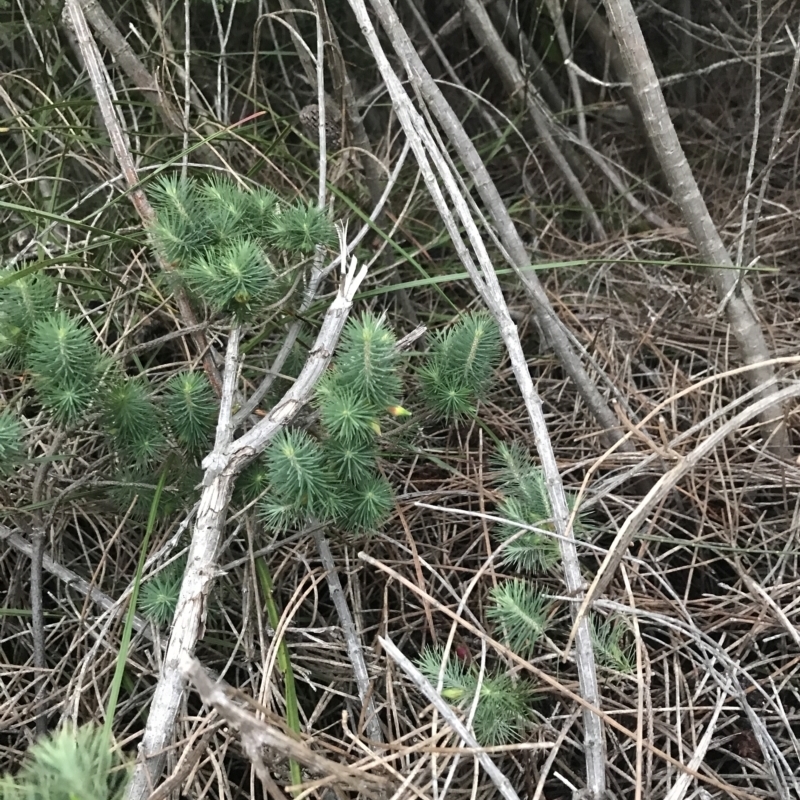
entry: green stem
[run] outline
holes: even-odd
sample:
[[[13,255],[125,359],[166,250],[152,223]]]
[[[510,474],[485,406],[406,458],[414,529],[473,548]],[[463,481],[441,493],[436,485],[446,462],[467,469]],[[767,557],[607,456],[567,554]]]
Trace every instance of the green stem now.
[[[300,736],[301,731],[294,676],[289,656],[288,648],[283,638],[278,642],[277,659],[278,671],[284,676],[285,699],[286,705],[286,720],[289,730]],[[270,626],[273,631],[277,631],[281,619],[273,597],[271,576],[265,559],[261,557],[256,560],[255,564],[258,577],[265,603]],[[300,764],[294,760],[290,760],[290,771],[293,784],[298,785],[302,782],[302,774]]]
[[[151,505],[145,535],[141,548],[127,613],[117,661],[106,712],[103,733],[109,740],[112,727],[120,690],[123,680],[132,632],[133,622],[136,611],[138,595],[149,543],[156,521],[157,513],[163,489],[166,483],[167,469],[166,464],[162,469]]]

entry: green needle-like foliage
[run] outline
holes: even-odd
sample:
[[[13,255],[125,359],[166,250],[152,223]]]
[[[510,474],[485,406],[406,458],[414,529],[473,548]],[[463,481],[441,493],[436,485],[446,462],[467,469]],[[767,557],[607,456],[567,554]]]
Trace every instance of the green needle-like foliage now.
[[[498,468],[498,480],[504,490],[505,498],[498,507],[498,514],[510,522],[498,526],[497,535],[503,541],[516,537],[503,549],[502,560],[504,564],[532,573],[544,572],[556,565],[560,557],[559,541],[548,533],[553,531],[552,513],[543,471],[535,465],[527,450],[517,442],[510,445],[500,443],[494,465]],[[574,533],[579,536],[585,535],[585,527],[580,517],[577,517],[573,527]],[[526,531],[520,535],[521,528],[513,523],[536,527],[540,531]],[[570,511],[574,508],[575,498],[567,494],[567,504]]]
[[[305,508],[308,514],[327,518],[331,499],[335,494],[336,488],[329,470],[320,444],[304,431],[284,429],[275,436],[266,451],[265,458],[270,473],[270,483],[280,504],[296,508]]]
[[[199,455],[209,444],[214,431],[218,410],[213,390],[205,373],[187,371],[174,376],[168,380],[164,388],[163,406],[168,426],[181,446],[192,455]]]
[[[542,513],[540,505],[531,504],[517,497],[507,497],[498,507],[497,514],[510,521],[497,527],[497,536],[502,542],[515,537],[513,541],[503,548],[501,559],[503,564],[525,572],[537,574],[553,568],[559,562],[560,552],[558,540],[547,533],[553,528],[548,516]],[[521,528],[513,523],[534,526],[543,531],[527,530],[521,533]]]
[[[632,674],[635,669],[635,654],[633,642],[627,641],[629,631],[623,620],[614,617],[600,621],[597,617],[592,616],[592,638],[597,661],[602,666],[626,674]]]
[[[505,674],[494,675],[486,674],[479,688],[477,668],[473,665],[469,666],[451,655],[443,672],[442,696],[466,713],[473,703],[477,691],[479,695],[472,725],[478,743],[484,746],[497,746],[520,741],[533,721],[531,706],[533,699],[533,688],[528,681],[515,679]],[[417,662],[418,667],[434,687],[438,685],[443,651],[439,648],[426,648]]]
[[[98,361],[98,353],[89,330],[63,311],[48,315],[35,323],[28,356],[28,367],[35,373],[42,375],[43,379],[53,382],[68,381],[75,378],[91,375]]]
[[[259,516],[265,528],[276,533],[283,533],[291,529],[301,527],[308,516],[308,509],[301,505],[282,499],[278,496],[268,493],[258,505]]]
[[[337,439],[329,438],[323,444],[326,459],[339,479],[351,484],[357,485],[366,479],[374,469],[377,452],[371,443],[363,444],[346,444]]]
[[[160,175],[148,188],[149,195],[154,207],[158,213],[167,212],[173,212],[187,222],[194,222],[200,211],[200,202],[195,182],[179,174],[171,175]]]
[[[259,240],[267,240],[270,234],[272,222],[278,206],[278,198],[274,193],[263,187],[260,187],[243,195],[243,220],[245,235],[254,237]]]
[[[232,237],[243,235],[243,225],[248,204],[247,194],[226,177],[215,175],[198,185],[199,203],[203,217],[210,232],[211,240],[216,243],[223,243]]]
[[[487,616],[501,631],[501,639],[510,649],[522,658],[530,659],[534,654],[537,643],[545,631],[548,613],[548,605],[541,593],[526,581],[518,579],[504,582],[493,588],[490,595],[490,605],[487,611]]]
[[[395,336],[383,320],[366,311],[359,320],[349,320],[340,340],[334,371],[333,385],[327,384],[326,388],[333,394],[340,388],[346,388],[373,406],[378,414],[398,403],[402,386],[397,370],[398,358]]]
[[[518,497],[535,510],[541,520],[551,516],[549,499],[543,473],[540,467],[536,465],[528,449],[519,442],[506,443],[500,441],[493,465],[497,471],[497,480],[507,494]],[[580,515],[576,518],[574,526],[576,533],[583,532],[584,523]],[[574,507],[575,497],[567,492],[567,502],[570,512]]]
[[[141,586],[137,604],[141,614],[158,626],[163,626],[169,623],[173,618],[179,595],[185,569],[186,561],[185,557],[177,560],[163,569],[156,575]]]
[[[408,414],[398,403],[402,383],[397,373],[398,357],[393,334],[382,320],[366,312],[360,319],[348,321],[341,338],[334,365],[318,384],[315,397],[321,428],[321,442],[304,432],[284,431],[274,439],[266,453],[267,474],[263,479],[270,489],[259,505],[261,517],[268,529],[283,530],[301,523],[309,517],[334,524],[350,533],[361,534],[375,530],[385,523],[394,508],[394,494],[389,481],[377,472],[377,436],[381,434],[379,418],[387,414]]]
[[[493,465],[497,472],[496,481],[503,487],[515,492],[524,492],[532,478],[538,480],[540,471],[534,462],[527,448],[518,442],[513,442],[509,444],[500,441]],[[534,492],[534,500],[540,496],[538,485]]]
[[[486,676],[480,688],[480,694],[473,721],[473,728],[478,742],[484,746],[498,746],[521,741],[532,722],[531,704],[533,700],[533,689],[529,682],[522,680],[515,681],[510,675],[501,674],[496,676]]]
[[[58,384],[50,381],[42,380],[37,387],[42,404],[51,412],[54,422],[68,427],[75,424],[89,411],[94,399],[94,393],[92,385],[75,380],[67,381]]]
[[[215,248],[208,248],[190,260],[183,274],[190,289],[217,311],[232,313],[241,316],[268,303],[272,299],[277,277],[264,251],[253,239],[235,238]]]
[[[324,388],[318,393],[321,423],[329,434],[344,444],[350,445],[367,444],[375,438],[377,423],[376,418],[377,408],[354,389],[347,388],[342,381],[337,379],[331,391]]]
[[[75,424],[89,409],[94,399],[101,361],[100,354],[88,329],[63,311],[47,315],[35,323],[25,356],[26,365],[33,375],[34,383],[42,402],[52,413],[55,421],[60,424],[69,425]]]
[[[435,336],[427,357],[418,374],[423,394],[428,405],[437,417],[445,421],[454,421],[475,414],[477,403],[484,398],[491,384],[495,369],[499,365],[502,341],[496,324],[488,314],[479,312],[466,314],[453,326]]]
[[[211,242],[210,228],[205,222],[202,204],[198,194],[195,182],[179,176],[161,176],[150,188],[150,196],[156,211],[156,219],[150,227],[150,233],[153,243],[166,260],[177,266],[184,266],[193,255]]]
[[[245,190],[225,176],[214,176],[204,181],[168,176],[155,181],[151,190],[157,218],[150,228],[152,242],[159,254],[177,267],[188,288],[215,311],[245,319],[276,298],[292,284],[285,276],[277,274],[266,248],[304,257],[314,252],[318,245],[328,246],[335,241],[334,228],[328,217],[313,204],[298,204],[288,207],[282,206],[275,195],[266,189]]]
[[[470,387],[458,379],[453,380],[443,361],[433,360],[421,367],[418,374],[422,387],[424,400],[436,417],[446,422],[455,421],[475,414],[475,394]]]
[[[124,795],[131,770],[115,752],[111,751],[107,738],[100,729],[87,726],[75,730],[66,728],[31,746],[25,763],[15,779],[7,776],[0,780],[0,800],[120,800]]]
[[[245,505],[259,498],[269,488],[269,468],[263,458],[257,458],[245,468],[236,481],[235,496],[236,501]]]
[[[0,290],[0,357],[8,364],[15,364],[20,360],[29,336],[35,324],[55,307],[55,282],[43,272],[37,272],[30,274],[18,274],[11,270],[0,270],[0,280],[11,281]]]
[[[0,411],[0,476],[11,474],[25,455],[24,436],[22,424],[9,410]]]
[[[451,652],[442,675],[442,697],[455,704],[459,704],[466,699],[472,700],[476,683],[474,674],[469,666]],[[417,661],[417,667],[435,688],[438,684],[443,657],[443,647],[426,647]]]
[[[103,413],[107,432],[111,435],[118,450],[130,459],[135,466],[144,466],[150,463],[164,451],[166,440],[161,429],[158,410],[151,397],[149,388],[142,378],[121,378],[112,384],[102,397]]]
[[[472,312],[463,317],[458,324],[451,329],[446,340],[446,350],[455,362],[452,366],[464,376],[464,380],[475,387],[476,395],[481,397],[491,383],[494,371],[499,361],[502,343],[499,330],[493,319],[486,312]]]
[[[350,487],[344,496],[346,511],[345,524],[348,530],[357,533],[376,530],[386,522],[394,506],[394,494],[391,486],[387,479],[380,475],[373,475]]]
[[[335,228],[325,213],[319,210],[314,203],[300,202],[290,207],[282,209],[280,213],[274,215],[268,228],[266,237],[269,244],[277,249],[300,255],[312,255],[318,245],[332,246],[336,239]]]

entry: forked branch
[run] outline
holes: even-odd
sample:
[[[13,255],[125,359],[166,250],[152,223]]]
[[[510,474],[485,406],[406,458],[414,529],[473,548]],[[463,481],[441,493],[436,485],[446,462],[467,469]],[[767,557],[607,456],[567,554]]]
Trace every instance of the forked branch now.
[[[223,381],[226,395],[222,399],[218,430],[215,447],[203,462],[205,472],[202,491],[185,572],[162,669],[153,697],[140,751],[140,758],[128,791],[128,800],[145,800],[163,770],[166,749],[170,743],[185,684],[180,665],[186,656],[191,656],[204,628],[207,599],[218,570],[218,551],[235,478],[250,461],[264,450],[273,436],[286,425],[309,399],[316,384],[330,362],[335,347],[349,314],[354,296],[365,276],[365,270],[342,252],[342,278],[339,290],[327,312],[307,362],[292,387],[261,422],[237,439],[231,440],[231,399],[226,396],[233,393],[239,360],[238,347],[229,347]]]

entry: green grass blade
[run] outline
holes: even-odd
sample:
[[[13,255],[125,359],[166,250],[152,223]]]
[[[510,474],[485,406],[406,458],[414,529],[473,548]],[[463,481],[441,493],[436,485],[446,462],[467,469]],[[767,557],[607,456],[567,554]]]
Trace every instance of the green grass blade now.
[[[151,505],[144,540],[141,547],[139,559],[127,611],[123,633],[120,644],[120,650],[112,683],[104,723],[103,732],[109,739],[125,670],[132,632],[134,616],[136,612],[138,595],[149,543],[156,522],[158,509],[163,489],[166,483],[167,471],[166,465],[162,470]]]
[[[278,644],[278,668],[284,677],[287,727],[299,736],[301,732],[296,692],[293,672],[286,643],[282,638]],[[270,627],[276,632],[281,618],[273,597],[271,576],[265,558],[257,558],[255,564],[259,581],[266,606]],[[302,782],[302,774],[300,764],[290,759],[290,771],[293,784],[298,785]]]

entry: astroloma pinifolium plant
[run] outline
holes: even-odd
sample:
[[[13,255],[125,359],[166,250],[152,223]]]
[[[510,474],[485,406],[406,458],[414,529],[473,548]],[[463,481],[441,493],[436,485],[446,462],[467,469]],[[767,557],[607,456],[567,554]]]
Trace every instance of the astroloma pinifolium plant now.
[[[203,182],[191,181],[172,176],[161,178],[150,192],[158,216],[151,230],[153,241],[161,256],[171,264],[190,292],[215,312],[232,315],[242,321],[250,320],[264,308],[288,296],[296,281],[297,264],[313,254],[318,246],[329,246],[335,242],[335,230],[327,215],[312,204],[301,202],[291,205],[282,204],[275,194],[264,188],[245,190],[226,178],[213,178]]]
[[[352,536],[363,536],[380,529],[394,509],[394,489],[382,470],[402,449],[393,433],[411,413],[401,404],[405,381],[423,384],[428,413],[438,420],[451,421],[471,415],[484,397],[501,354],[500,341],[496,326],[486,314],[467,314],[434,339],[415,375],[404,375],[404,355],[398,350],[395,336],[384,320],[367,311],[347,322],[332,366],[319,383],[314,394],[312,422],[307,428],[292,427],[281,430],[270,443],[264,455],[253,462],[238,479],[236,497],[244,504],[254,503],[263,527],[277,533],[304,527],[313,520]],[[142,588],[140,610],[159,624],[171,619],[180,588],[183,562],[179,561],[163,570]]]
[[[431,337],[426,352],[416,357],[413,371],[384,318],[365,311],[348,321],[330,369],[317,386],[308,424],[281,430],[261,457],[239,478],[238,497],[254,505],[265,528],[278,532],[317,521],[351,535],[363,536],[379,529],[393,513],[395,495],[386,469],[402,450],[400,433],[410,412],[429,415],[448,425],[474,418],[491,385],[503,349],[497,326],[486,313],[467,313]],[[190,505],[200,476],[198,464],[211,447],[217,414],[217,399],[206,374],[197,370],[143,374],[109,349],[69,303],[52,275],[31,269],[3,272],[0,293],[0,359],[24,381],[11,406],[0,411],[0,470],[6,474],[29,463],[25,421],[42,412],[67,435],[78,436],[91,429],[106,440],[119,506],[127,509],[137,495],[140,509],[148,509],[159,469],[170,469],[169,490],[159,509],[165,515]],[[317,251],[334,243],[334,228],[326,215],[307,203],[286,204],[266,189],[247,189],[224,177],[201,180],[163,177],[149,189],[157,215],[149,233],[154,251],[215,325],[241,325],[245,335],[268,309],[290,304],[302,282],[302,268]],[[513,580],[501,581],[488,597],[487,620],[495,635],[523,659],[536,657],[556,611],[533,581],[557,568],[559,556],[544,479],[525,449],[514,443],[498,447],[499,515],[508,520],[495,531],[502,549],[500,563],[515,573]],[[529,682],[490,663],[487,672],[453,657],[444,664],[441,650],[425,650],[420,664],[435,684],[442,669],[444,696],[466,710],[474,707],[472,723],[481,743],[500,744],[521,739],[530,723],[533,688]],[[180,559],[142,587],[139,608],[157,624],[166,624],[172,616],[184,565]],[[608,622],[596,626],[596,644],[609,666],[623,672],[630,664],[623,629]],[[424,408],[406,410],[403,398],[412,394],[424,403]],[[573,529],[581,536],[586,525],[579,517]],[[299,369],[305,355],[301,350],[295,359]]]
[[[494,462],[496,483],[502,498],[495,513],[505,521],[494,527],[500,550],[498,562],[516,576],[499,582],[488,594],[486,617],[494,636],[520,658],[531,660],[546,652],[541,648],[544,637],[559,630],[566,635],[570,625],[557,625],[558,604],[548,599],[535,580],[554,573],[559,561],[559,541],[553,534],[552,512],[544,475],[525,447],[516,442],[509,444],[500,442]],[[418,661],[419,668],[435,687],[441,685],[442,696],[467,714],[472,713],[471,724],[478,742],[485,746],[508,744],[523,740],[535,720],[535,689],[530,681],[493,664],[482,672],[469,655],[457,650],[447,655],[441,647],[425,649]],[[593,641],[599,665],[618,673],[631,674],[634,662],[627,629],[621,620],[607,619],[600,622],[593,620]],[[588,521],[577,514],[572,525],[577,538],[586,538],[589,532]],[[570,512],[574,511],[576,498],[568,492],[567,501]]]
[[[252,466],[241,479],[246,496],[255,497],[268,487],[257,505],[265,528],[278,531],[304,524],[311,519],[329,523],[356,536],[376,530],[386,521],[394,506],[394,490],[380,469],[387,447],[397,452],[390,427],[410,414],[400,403],[403,392],[403,356],[398,350],[394,334],[382,319],[368,312],[347,322],[333,365],[317,386],[315,397],[316,420],[312,430],[285,429],[272,441],[262,461]],[[473,413],[489,387],[501,353],[500,340],[496,326],[485,313],[467,314],[433,340],[416,374],[428,411],[441,420],[450,422]]]
[[[219,404],[209,379],[202,370],[165,371],[161,366],[146,373],[137,358],[125,358],[126,348],[117,346],[118,357],[97,333],[103,325],[89,326],[69,291],[60,291],[59,273],[29,268],[0,270],[0,364],[17,390],[9,406],[0,410],[0,475],[31,466],[26,432],[31,420],[42,420],[62,432],[63,441],[101,437],[106,449],[94,449],[102,466],[93,473],[119,509],[142,517],[150,507],[160,470],[167,468],[168,480],[158,510],[164,517],[191,506],[202,473],[198,465],[212,444]],[[162,177],[149,188],[157,218],[148,233],[156,260],[170,265],[169,279],[179,281],[210,320],[221,327],[252,322],[271,305],[288,299],[295,287],[301,286],[300,272],[318,246],[327,247],[335,241],[333,225],[324,213],[305,203],[287,204],[265,189],[248,190],[225,178],[202,180]],[[144,591],[143,602],[157,622],[170,618],[165,600],[180,584],[181,563],[161,573],[153,588]],[[60,279],[71,281],[69,272]]]
[[[40,740],[30,747],[20,772],[14,777],[9,775],[0,777],[0,800],[123,800],[130,773],[130,766],[111,747],[107,735],[100,729],[89,725],[78,729],[65,728]]]
[[[0,359],[5,367],[22,374],[26,391],[18,395],[13,407],[0,410],[0,470],[8,472],[23,462],[26,451],[24,418],[42,409],[54,425],[71,434],[90,422],[99,426],[114,456],[116,500],[125,509],[138,493],[140,509],[148,509],[157,472],[173,453],[169,486],[176,502],[169,504],[169,490],[161,512],[170,514],[176,504],[185,505],[200,477],[197,465],[210,446],[216,422],[217,402],[211,384],[203,371],[185,371],[157,380],[136,373],[124,358],[115,358],[59,292],[56,279],[45,272],[28,269],[0,271]],[[287,205],[266,189],[247,190],[224,178],[202,180],[162,177],[150,188],[157,219],[149,232],[154,250],[193,297],[219,321],[246,321],[288,294],[297,283],[296,265],[306,260],[316,247],[334,242],[334,228],[329,219],[310,204]]]

